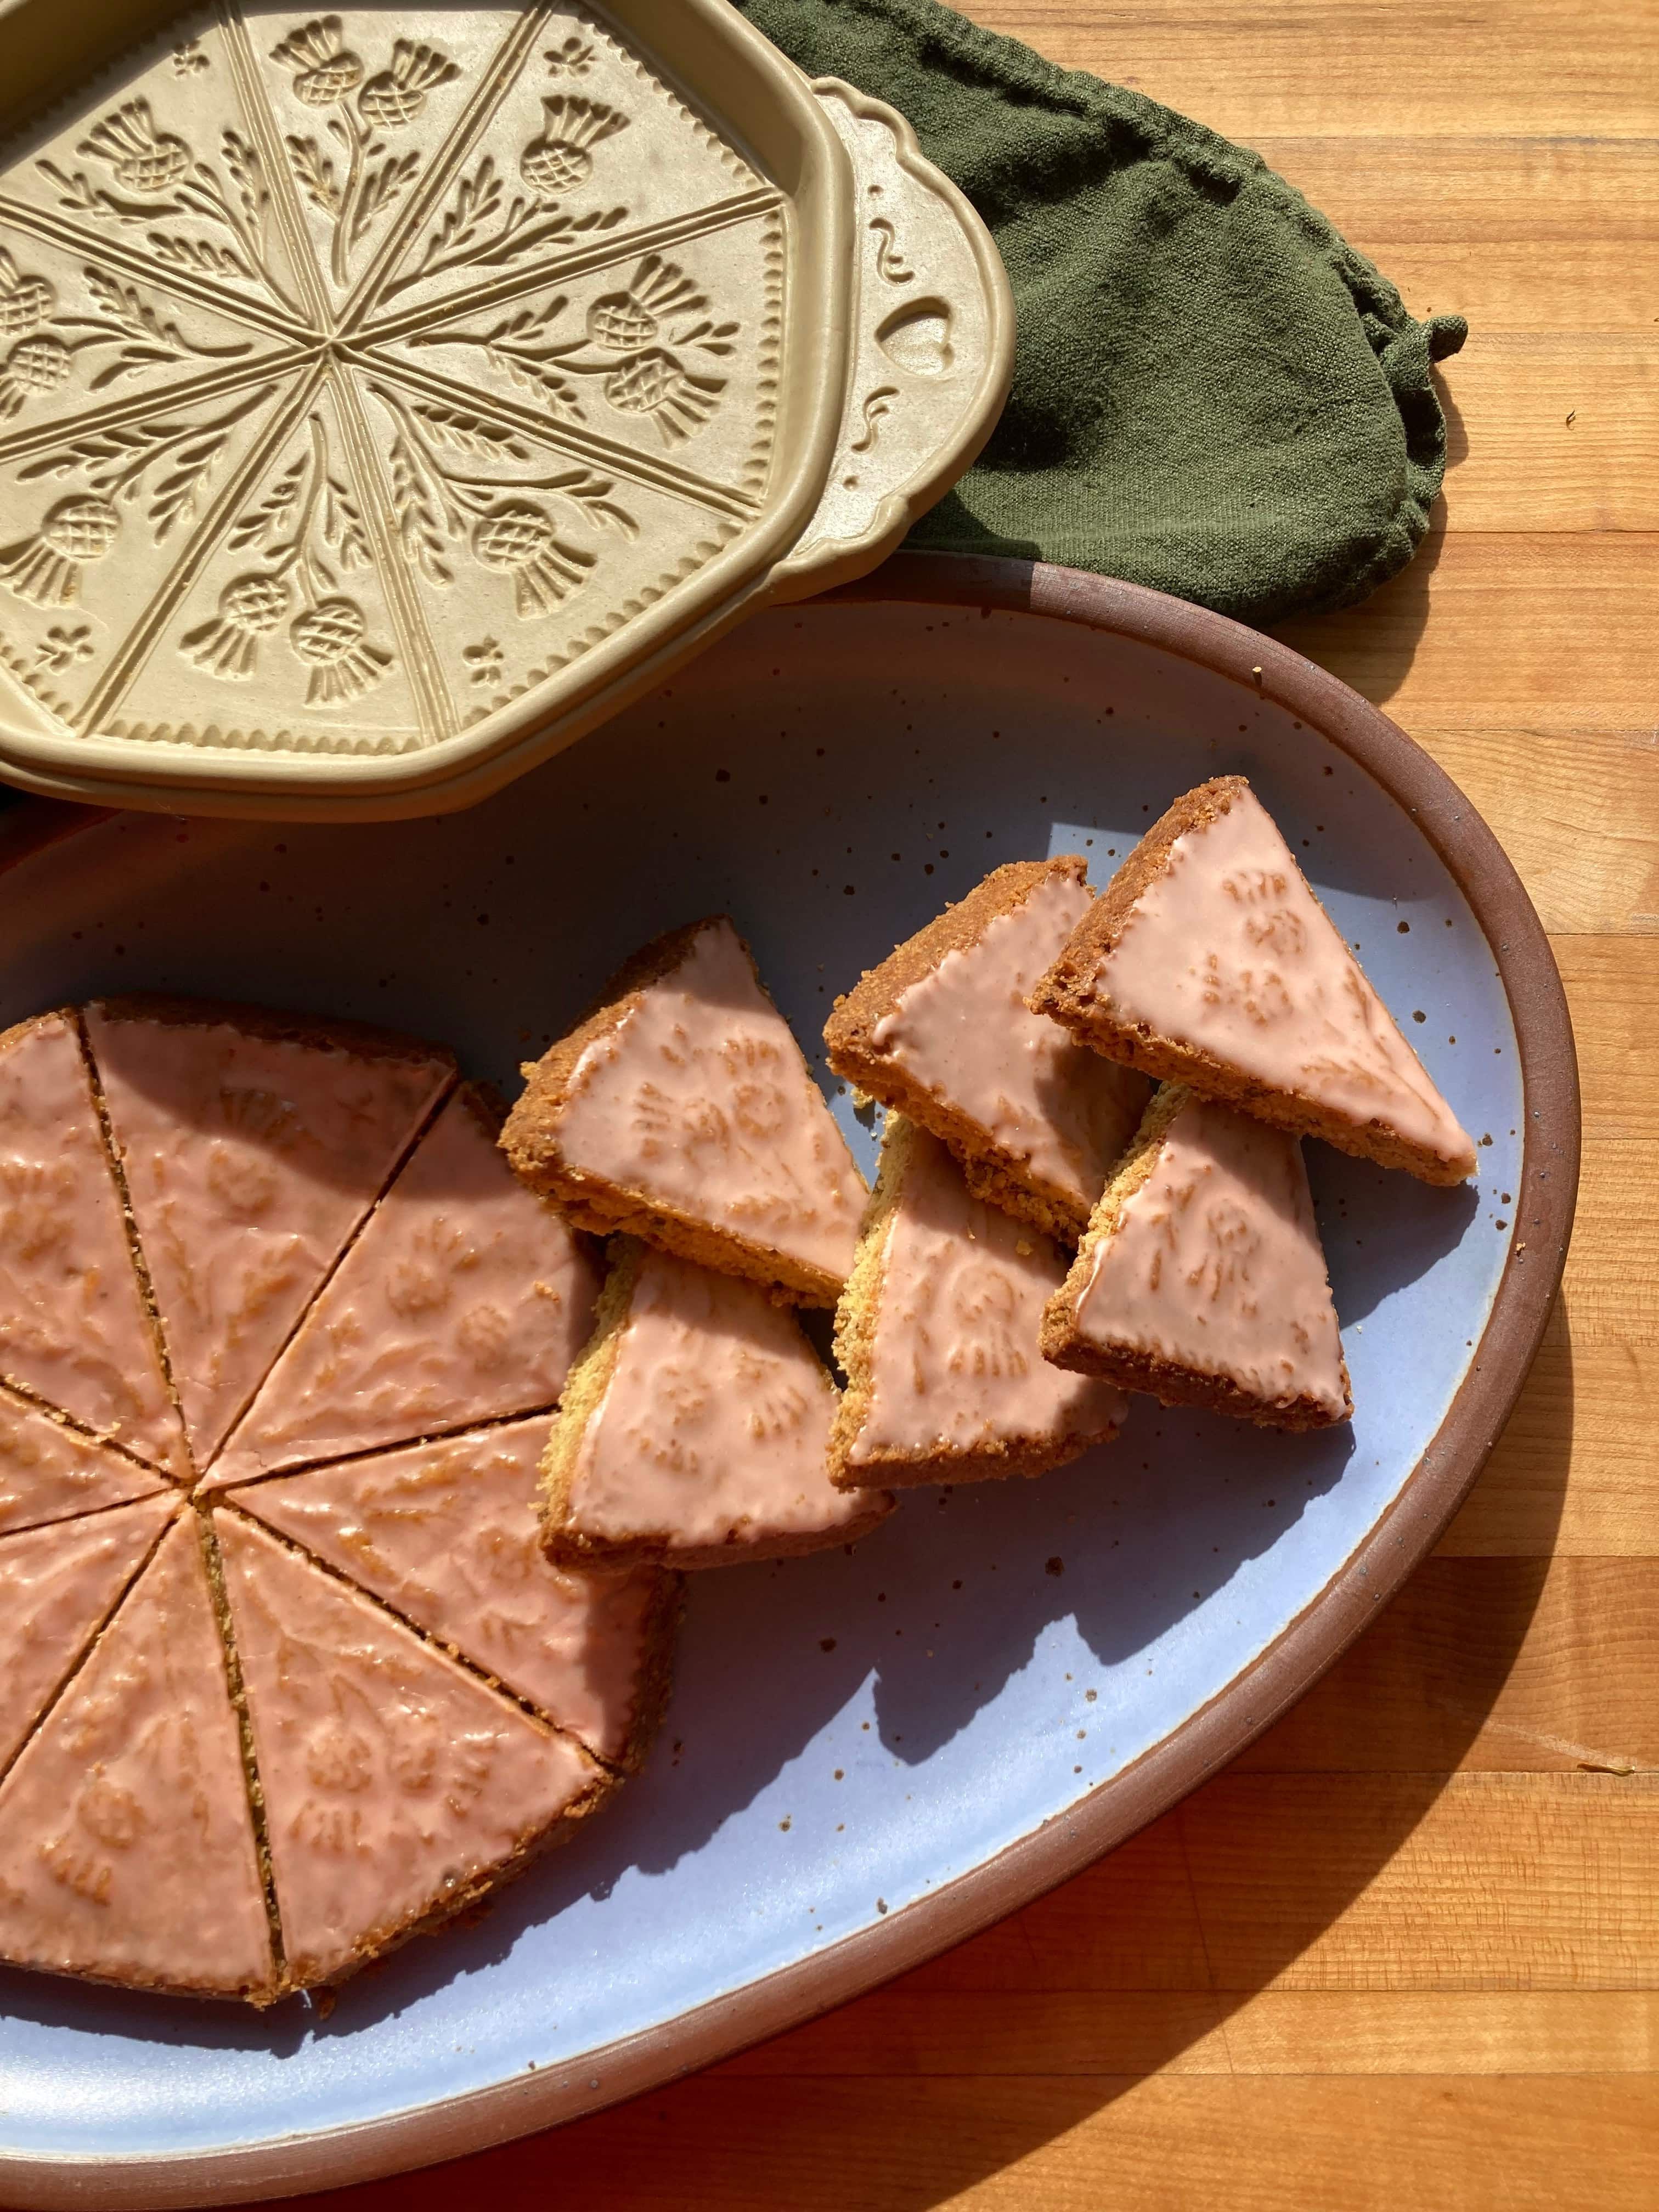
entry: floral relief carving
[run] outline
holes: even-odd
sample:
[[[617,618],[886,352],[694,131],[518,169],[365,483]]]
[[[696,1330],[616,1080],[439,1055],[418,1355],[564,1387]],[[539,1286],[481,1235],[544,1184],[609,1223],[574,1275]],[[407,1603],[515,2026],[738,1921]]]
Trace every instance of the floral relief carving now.
[[[273,267],[269,239],[272,204],[259,155],[249,139],[232,126],[222,129],[218,164],[199,158],[186,138],[157,125],[149,99],[137,96],[105,113],[75,149],[94,167],[69,171],[46,157],[37,166],[57,189],[60,206],[91,222],[139,231],[157,258],[198,273],[258,283],[281,306],[295,305]],[[210,226],[215,235],[199,240],[167,226],[180,219]]]
[[[245,682],[258,673],[262,643],[282,632],[288,650],[307,670],[307,704],[333,708],[361,696],[392,665],[392,653],[369,638],[363,609],[338,589],[342,576],[369,564],[369,545],[358,507],[331,457],[327,429],[319,413],[308,416],[306,444],[264,496],[238,516],[227,541],[230,550],[252,551],[256,562],[222,588],[214,617],[183,635],[179,648],[185,659],[222,681]]]
[[[735,360],[777,323],[776,283],[744,286],[745,320],[726,313],[734,256],[696,242],[738,222],[770,224],[737,265],[769,271],[776,262],[775,196],[601,29],[537,40],[527,16],[482,55],[425,15],[407,27],[365,11],[244,19],[232,3],[180,25],[140,74],[56,137],[0,167],[0,665],[54,714],[85,728],[214,722],[204,690],[243,696],[250,742],[283,741],[284,718],[319,717],[307,744],[345,741],[358,702],[402,744],[429,743],[606,635],[708,558],[759,499],[769,424],[735,461],[729,432],[701,476],[693,441],[731,404]],[[641,188],[629,134],[681,150]],[[674,534],[643,563],[622,550],[667,524]],[[534,631],[582,593],[579,630]],[[550,285],[548,265],[569,257],[575,277]]]
[[[416,345],[472,347],[484,353],[493,365],[569,421],[586,419],[579,380],[596,380],[602,399],[617,413],[650,416],[667,447],[684,441],[712,415],[725,388],[726,378],[688,363],[686,353],[714,363],[731,356],[740,325],[734,320],[714,321],[706,295],[681,267],[653,252],[639,260],[625,288],[605,293],[589,303],[583,329],[571,336],[559,328],[569,299],[560,294],[516,309],[487,328],[441,328],[416,335]]]
[[[88,265],[81,273],[98,313],[74,315],[60,308],[57,289],[46,277],[23,270],[9,252],[0,246],[0,334],[19,333],[0,361],[0,422],[16,417],[32,400],[57,391],[71,380],[79,354],[102,351],[109,355],[89,378],[88,389],[94,392],[126,377],[176,361],[234,361],[252,352],[253,342],[245,337],[216,345],[187,335],[167,309],[135,285]]]
[[[405,556],[431,583],[452,583],[451,546],[459,544],[479,568],[511,579],[516,615],[526,621],[550,613],[586,580],[598,556],[560,535],[556,517],[632,537],[638,528],[633,516],[612,500],[613,480],[584,466],[550,471],[534,466],[534,449],[526,434],[477,415],[377,383],[369,387],[397,426],[390,450],[394,511]],[[497,465],[480,471],[475,462]]]
[[[409,185],[422,164],[417,149],[392,150],[381,135],[404,132],[422,116],[432,90],[459,76],[455,62],[434,46],[398,37],[393,43],[389,65],[370,73],[365,62],[343,44],[341,18],[332,15],[308,21],[289,33],[272,50],[272,58],[290,71],[293,92],[302,104],[324,114],[323,132],[337,150],[331,154],[317,136],[290,134],[284,140],[294,173],[306,198],[326,217],[331,230],[330,271],[337,286],[346,284],[352,253]]]

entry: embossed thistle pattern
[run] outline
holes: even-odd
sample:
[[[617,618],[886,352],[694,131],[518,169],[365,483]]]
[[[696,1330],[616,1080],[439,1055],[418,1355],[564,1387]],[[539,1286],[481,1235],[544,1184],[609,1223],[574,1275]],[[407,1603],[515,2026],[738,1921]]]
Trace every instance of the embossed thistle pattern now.
[[[605,595],[571,649],[580,651],[708,557],[760,504],[753,439],[733,483],[728,446],[713,477],[698,465],[698,443],[728,404],[734,359],[775,345],[776,301],[759,282],[726,312],[698,240],[741,224],[768,225],[755,267],[775,257],[775,198],[599,26],[572,33],[541,10],[515,19],[494,54],[470,48],[465,21],[424,11],[398,24],[369,13],[198,21],[82,120],[0,173],[0,470],[10,530],[0,532],[0,664],[57,715],[85,730],[105,727],[150,665],[258,699],[261,715],[345,720],[374,700],[408,700],[409,743],[431,743],[560,660],[560,648],[514,649],[516,626],[545,624],[578,593]],[[719,161],[681,204],[641,209],[630,186],[629,132],[646,143],[665,110]],[[639,542],[665,500],[688,518],[656,574],[617,566],[610,550]]]

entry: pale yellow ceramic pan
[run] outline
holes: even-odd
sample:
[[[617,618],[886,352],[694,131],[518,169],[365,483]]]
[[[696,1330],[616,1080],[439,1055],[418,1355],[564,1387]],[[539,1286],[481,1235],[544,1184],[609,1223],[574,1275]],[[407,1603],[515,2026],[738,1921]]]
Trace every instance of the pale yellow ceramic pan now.
[[[973,458],[1006,396],[1013,329],[1006,279],[983,227],[893,112],[829,80],[813,87],[721,0],[620,0],[604,9],[425,6],[316,14],[252,0],[178,15],[137,0],[76,6],[72,52],[53,0],[8,0],[0,32],[0,775],[47,794],[184,812],[365,820],[470,805],[605,718],[759,604],[812,592],[872,568]]]

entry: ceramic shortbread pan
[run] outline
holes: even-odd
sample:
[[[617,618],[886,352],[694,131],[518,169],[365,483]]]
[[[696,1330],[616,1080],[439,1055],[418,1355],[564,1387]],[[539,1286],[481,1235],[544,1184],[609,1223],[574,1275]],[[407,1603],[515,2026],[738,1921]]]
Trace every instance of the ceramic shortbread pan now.
[[[9,0],[0,25],[0,775],[55,796],[197,813],[366,820],[471,804],[601,720],[759,604],[806,595],[873,567],[977,452],[1006,393],[1013,329],[1006,279],[983,227],[892,112],[831,81],[811,84],[720,0],[620,0],[606,9],[364,9],[319,15],[253,0],[177,15],[137,0],[100,0],[78,11],[72,54],[50,0]]]

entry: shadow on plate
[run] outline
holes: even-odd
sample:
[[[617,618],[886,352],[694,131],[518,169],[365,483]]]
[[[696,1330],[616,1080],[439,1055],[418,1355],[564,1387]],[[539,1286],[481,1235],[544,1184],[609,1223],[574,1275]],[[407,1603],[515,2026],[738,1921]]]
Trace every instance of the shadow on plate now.
[[[1477,1619],[1458,1618],[1444,1665],[1422,1651],[1431,1562],[1316,1689],[1232,1769],[1076,1882],[896,1985],[896,1991],[980,1990],[965,2054],[931,2072],[925,2056],[883,2059],[854,2031],[858,2005],[765,2047],[765,2065],[740,2061],[548,2135],[483,2154],[465,2164],[313,2197],[319,2212],[410,2212],[486,2199],[499,2212],[541,2212],[555,2167],[561,2195],[590,2197],[624,2212],[777,2202],[805,2212],[932,2212],[1091,2119],[1245,2004],[1340,1917],[1426,1814],[1497,1702],[1525,1638],[1542,1588],[1567,1478],[1573,1411],[1571,1339],[1560,1305],[1515,1421],[1528,1438],[1527,1492],[1540,1517],[1538,1557],[1497,1562]],[[1188,1838],[1219,1817],[1206,1802],[1230,1790],[1224,1808],[1243,1863],[1280,1869],[1269,1901],[1243,1905],[1248,1987],[1211,1988],[1206,1951],[1194,1960],[1190,1929],[1159,1943],[1164,1874],[1191,1894]],[[1030,1917],[1061,1913],[1083,1884],[1096,1892],[1062,1923],[1139,1919],[1142,1956],[1134,1984],[1090,1987],[1086,1956],[1064,1980],[1018,1979],[1008,1962],[1036,1960],[1031,1937],[1013,1938]],[[1362,1767],[1368,1760],[1332,1749],[1364,1744],[1382,1713],[1411,1733],[1397,1765],[1370,1762],[1393,1783],[1382,1815],[1343,1827],[1339,1848],[1294,1789],[1276,1802],[1264,1769]],[[1030,2005],[987,2003],[987,1991],[1022,1989],[1055,1995],[1056,2039],[1075,2049],[1033,2062]],[[1237,1780],[1249,1769],[1263,1775],[1248,1833],[1238,1832]],[[1134,2070],[1102,2073],[1096,2053],[1133,2039]],[[1068,2026],[1060,1992],[1089,1988],[1087,2021]],[[1148,2007],[1147,1989],[1192,1993],[1192,2002]],[[1428,1747],[1438,1771],[1408,1772]],[[877,2021],[887,1997],[861,1999]]]

